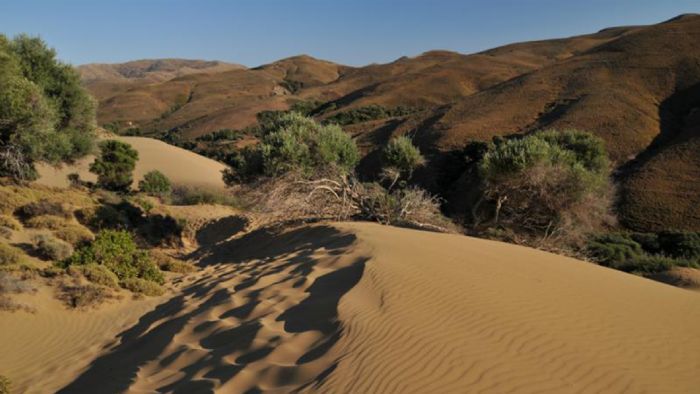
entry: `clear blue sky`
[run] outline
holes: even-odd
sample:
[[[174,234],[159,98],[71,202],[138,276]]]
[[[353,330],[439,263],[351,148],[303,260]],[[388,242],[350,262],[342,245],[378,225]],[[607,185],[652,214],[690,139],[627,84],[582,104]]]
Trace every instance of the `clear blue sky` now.
[[[74,64],[97,62],[119,62],[136,59],[172,57],[229,61],[254,66],[301,53],[350,65],[388,62],[402,56],[413,56],[432,49],[445,49],[469,53],[513,42],[583,34],[612,26],[657,23],[682,13],[700,12],[700,0],[519,0],[434,0],[430,1],[342,0],[118,0],[0,0],[0,32],[10,36],[23,32],[40,36],[58,50],[60,58]]]

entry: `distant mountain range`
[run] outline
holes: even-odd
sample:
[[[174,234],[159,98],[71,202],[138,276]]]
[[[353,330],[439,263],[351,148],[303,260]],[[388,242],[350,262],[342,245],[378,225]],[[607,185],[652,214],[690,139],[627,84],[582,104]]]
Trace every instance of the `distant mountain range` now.
[[[313,102],[315,116],[322,119],[373,105],[389,109],[401,107],[403,111],[388,111],[384,118],[361,119],[345,126],[367,155],[365,165],[371,167],[373,153],[395,135],[410,133],[430,159],[430,166],[419,175],[430,189],[441,189],[457,207],[464,192],[458,172],[445,167],[468,142],[548,128],[589,130],[603,138],[617,169],[620,191],[620,210],[622,222],[631,229],[658,230],[671,228],[700,230],[700,47],[700,15],[683,15],[657,25],[608,28],[593,34],[557,39],[513,44],[469,55],[445,51],[434,51],[384,64],[350,67],[301,55],[254,68],[225,63],[175,59],[145,60],[113,65],[86,65],[79,68],[85,83],[99,101],[99,123],[119,129],[138,128],[148,135],[170,131],[190,139],[224,128],[242,129],[255,123],[257,114],[266,110],[285,110],[298,101]]]

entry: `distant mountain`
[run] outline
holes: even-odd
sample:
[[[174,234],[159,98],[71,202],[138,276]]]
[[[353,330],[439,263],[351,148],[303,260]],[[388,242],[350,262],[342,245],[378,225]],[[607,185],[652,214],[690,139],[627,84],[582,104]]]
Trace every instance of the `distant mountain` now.
[[[137,127],[146,133],[176,132],[186,140],[224,128],[240,129],[256,123],[256,114],[264,110],[283,110],[299,100],[320,103],[316,116],[323,118],[372,104],[388,108],[401,107],[412,109],[398,116],[346,125],[367,155],[362,167],[371,173],[377,150],[393,136],[410,132],[430,158],[430,166],[419,175],[428,188],[450,195],[457,210],[465,191],[460,189],[459,172],[449,159],[472,140],[489,141],[492,137],[531,132],[543,128],[573,128],[587,130],[603,137],[617,169],[620,191],[620,208],[623,223],[632,229],[651,230],[671,228],[700,230],[700,95],[700,15],[684,15],[656,25],[608,28],[588,35],[513,44],[469,55],[445,51],[434,51],[384,64],[350,67],[304,56],[292,57],[252,69],[243,68],[182,74],[160,74],[161,82],[138,77],[125,89],[119,88],[106,95],[104,83],[112,77],[82,71],[86,84],[100,100],[99,121],[122,128]]]

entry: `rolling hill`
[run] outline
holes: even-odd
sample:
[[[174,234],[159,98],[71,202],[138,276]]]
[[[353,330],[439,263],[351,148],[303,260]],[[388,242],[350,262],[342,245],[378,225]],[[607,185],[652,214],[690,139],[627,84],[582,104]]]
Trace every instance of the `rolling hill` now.
[[[458,186],[458,175],[445,179],[445,159],[473,140],[490,141],[493,137],[527,133],[543,128],[572,128],[590,131],[605,139],[620,185],[620,208],[622,223],[631,229],[656,231],[669,228],[700,230],[700,164],[698,160],[698,116],[694,113],[700,106],[700,15],[683,15],[657,25],[608,28],[589,35],[513,44],[470,55],[435,50],[415,57],[404,57],[393,62],[362,67],[347,67],[305,56],[293,57],[256,68],[184,75],[158,83],[137,84],[123,92],[100,101],[99,122],[121,129],[138,128],[145,134],[174,133],[187,140],[224,128],[241,129],[256,123],[256,114],[264,110],[283,110],[299,100],[321,103],[316,115],[321,118],[370,105],[413,108],[408,114],[345,126],[368,156],[362,166],[372,172],[372,153],[395,135],[410,133],[430,159],[429,167],[419,176],[430,190],[448,193],[456,201],[464,197]]]

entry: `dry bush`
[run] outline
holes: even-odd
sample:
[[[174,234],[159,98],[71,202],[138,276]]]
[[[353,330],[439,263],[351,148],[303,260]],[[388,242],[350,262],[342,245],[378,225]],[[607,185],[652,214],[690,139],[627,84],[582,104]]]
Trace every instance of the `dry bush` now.
[[[94,234],[90,230],[85,227],[81,225],[69,223],[65,225],[65,226],[54,231],[54,235],[58,238],[65,241],[74,246],[87,242],[94,240]]]
[[[72,255],[74,251],[72,246],[64,241],[60,240],[49,234],[38,234],[33,237],[34,246],[36,250],[43,258],[54,261],[61,261],[66,259]]]
[[[164,289],[159,285],[157,283],[140,278],[132,277],[121,281],[120,286],[134,293],[142,294],[148,296],[159,296],[164,293]]]
[[[8,240],[12,238],[13,232],[10,228],[0,226],[0,238],[2,238]]]
[[[230,191],[223,189],[211,187],[195,187],[182,185],[178,185],[172,188],[171,201],[173,205],[189,205],[212,204],[225,205],[235,207],[239,207],[241,204],[238,198],[235,196]]]
[[[5,227],[16,231],[21,229],[21,225],[16,219],[11,216],[7,215],[0,215],[0,227]]]
[[[148,253],[150,253],[152,260],[158,265],[161,270],[170,272],[179,273],[190,273],[196,270],[196,268],[193,264],[176,259],[157,249],[153,249]]]
[[[17,214],[22,218],[26,219],[44,215],[48,215],[62,217],[67,219],[73,217],[73,208],[67,203],[63,202],[51,201],[43,198],[42,200],[36,201],[23,206],[17,210]]]
[[[7,377],[0,375],[0,394],[10,394],[11,392],[11,381]]]
[[[5,243],[0,242],[0,266],[6,266],[21,264],[24,256],[23,252],[19,249]]]
[[[420,228],[434,231],[453,232],[454,226],[440,214],[438,199],[417,188],[398,189],[390,191],[375,183],[360,183],[353,176],[331,170],[313,177],[308,177],[295,173],[290,173],[274,178],[268,178],[246,186],[241,186],[241,192],[272,222],[280,222],[329,219],[338,220],[356,219],[377,221],[381,223]]]
[[[26,279],[7,272],[0,272],[0,311],[15,312],[20,310],[31,313],[37,312],[34,308],[25,304],[15,302],[8,294],[14,294],[31,293],[36,292],[36,289],[29,280]]]
[[[119,278],[105,266],[93,263],[82,266],[69,266],[67,270],[68,273],[73,276],[84,276],[89,281],[93,283],[115,289],[119,287]]]
[[[63,282],[58,287],[58,291],[57,298],[70,308],[79,309],[86,309],[98,306],[106,301],[115,297],[111,290],[105,287],[89,283],[84,285],[77,280],[72,283]]]
[[[43,215],[39,216],[33,217],[25,221],[26,227],[31,228],[38,229],[42,229],[57,230],[66,226],[66,219],[61,217],[50,215]]]

